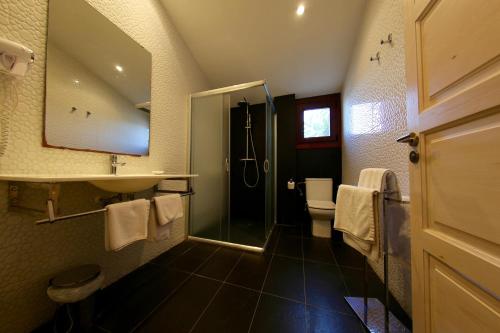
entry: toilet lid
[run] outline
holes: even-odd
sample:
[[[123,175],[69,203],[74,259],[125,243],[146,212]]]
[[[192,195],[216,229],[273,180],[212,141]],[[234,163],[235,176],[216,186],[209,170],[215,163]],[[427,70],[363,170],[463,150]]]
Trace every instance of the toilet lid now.
[[[308,207],[312,208],[330,210],[334,210],[335,208],[335,203],[331,201],[310,200],[309,200],[307,202]]]
[[[50,285],[57,287],[61,287],[65,288],[70,287],[74,287],[82,285],[97,277],[101,271],[100,267],[97,265],[83,265],[68,270],[61,273],[56,276],[50,281]]]

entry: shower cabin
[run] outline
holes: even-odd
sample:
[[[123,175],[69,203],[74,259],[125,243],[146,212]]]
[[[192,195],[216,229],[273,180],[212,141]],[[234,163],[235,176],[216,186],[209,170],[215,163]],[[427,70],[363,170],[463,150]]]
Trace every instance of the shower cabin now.
[[[189,235],[191,239],[220,243],[230,246],[258,251],[263,251],[275,222],[275,110],[272,98],[265,81],[257,81],[193,94],[190,98],[190,173],[200,175],[191,181],[196,194],[190,200]]]

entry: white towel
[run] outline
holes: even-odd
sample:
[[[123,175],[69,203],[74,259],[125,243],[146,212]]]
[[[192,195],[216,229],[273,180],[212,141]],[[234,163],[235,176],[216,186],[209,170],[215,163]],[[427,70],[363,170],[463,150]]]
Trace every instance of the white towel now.
[[[179,194],[170,194],[166,195],[155,197],[153,199],[156,210],[156,217],[160,225],[166,225],[166,224],[183,217],[183,213],[184,209],[183,207],[182,200]]]
[[[376,210],[375,223],[375,235],[373,243],[354,237],[349,234],[344,233],[343,236],[345,243],[349,245],[373,261],[378,261],[381,254],[381,250],[380,248],[382,232],[381,232],[384,222],[383,209],[384,201],[384,192],[386,192],[385,197],[389,197],[397,200],[401,200],[401,195],[397,181],[396,175],[391,171],[387,169],[375,168],[368,168],[361,171],[358,183],[358,187],[363,187],[381,192],[378,196],[378,201],[375,206]]]
[[[334,228],[342,232],[350,235],[360,240],[371,243],[375,243],[375,232],[377,200],[376,191],[372,189],[347,185],[340,185],[336,200],[336,207]]]
[[[147,230],[150,205],[149,200],[141,199],[137,200],[113,204],[106,206],[107,210],[105,216],[105,247],[107,251],[117,251],[133,243],[133,242],[147,238]]]
[[[151,205],[149,217],[148,228],[148,240],[153,241],[158,241],[168,239],[170,236],[172,224],[168,223],[164,225],[160,225],[158,222],[156,209],[155,205]]]

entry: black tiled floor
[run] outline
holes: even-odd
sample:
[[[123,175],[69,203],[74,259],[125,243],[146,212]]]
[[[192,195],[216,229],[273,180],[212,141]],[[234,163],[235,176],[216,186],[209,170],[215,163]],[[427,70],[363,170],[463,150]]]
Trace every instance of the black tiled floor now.
[[[351,311],[344,298],[347,294],[347,290],[345,286],[341,271],[338,266],[305,261],[305,273],[306,287],[307,303],[314,306],[327,310],[336,311],[347,314],[351,314]]]
[[[227,248],[222,248],[213,255],[213,256],[196,271],[196,273],[201,275],[220,280],[225,280],[227,276],[238,260],[242,253],[239,251]]]
[[[323,332],[340,333],[362,333],[366,331],[358,319],[352,316],[345,315],[308,306],[307,307],[307,314],[308,332],[315,333]]]
[[[170,267],[188,272],[194,272],[213,252],[217,250],[216,246],[204,243],[199,243],[176,258],[170,263]]]
[[[300,302],[304,302],[304,282],[303,265],[301,260],[278,256],[274,256],[264,287],[263,291],[269,293],[283,297],[292,299]]]
[[[291,333],[306,332],[305,308],[305,304],[290,301],[285,299],[263,294],[257,307],[255,315],[250,332],[260,333],[263,332],[284,332]]]
[[[280,255],[298,258],[302,258],[302,241],[301,237],[286,234],[286,233],[282,232],[279,237],[277,245],[275,251],[275,253]],[[286,230],[291,228],[282,228]]]
[[[161,265],[167,265],[172,262],[175,258],[182,254],[186,252],[196,245],[198,243],[191,241],[185,241],[181,243],[165,252],[151,261],[153,263]]]
[[[247,332],[259,296],[258,292],[251,290],[225,284],[215,298],[194,328],[194,332],[206,333],[211,332],[217,333],[220,332]]]
[[[336,242],[332,242],[331,247],[335,256],[338,265],[362,269],[363,265],[363,259],[362,255],[352,248],[348,246],[343,243]]]
[[[98,293],[96,331],[109,332],[263,332],[364,332],[362,326],[342,297],[349,295],[361,297],[363,289],[362,258],[347,246],[328,240],[310,237],[302,228],[276,226],[265,254],[250,253],[199,242],[185,241]],[[383,287],[374,272],[369,270],[369,295],[383,299]],[[391,309],[408,327],[411,321],[394,301]],[[39,332],[52,331],[49,324],[40,328]]]
[[[98,326],[113,332],[126,332],[131,331],[134,327],[140,323],[165,299],[172,294],[175,289],[180,286],[183,281],[189,276],[183,272],[164,269],[158,277],[150,281],[124,299],[117,303],[110,309],[101,315],[97,322]]]
[[[171,298],[166,300],[144,323],[138,330],[140,332],[174,332],[179,333],[186,332],[190,332],[190,330],[220,286],[221,282],[196,276],[192,276]]]
[[[332,264],[336,263],[334,257],[330,248],[330,241],[327,239],[319,239],[305,238],[301,241],[303,241],[303,245],[304,259],[306,260],[317,261]]]
[[[271,258],[271,255],[257,255],[249,253],[244,253],[234,269],[228,278],[227,282],[248,288],[254,289],[260,291],[262,287]]]

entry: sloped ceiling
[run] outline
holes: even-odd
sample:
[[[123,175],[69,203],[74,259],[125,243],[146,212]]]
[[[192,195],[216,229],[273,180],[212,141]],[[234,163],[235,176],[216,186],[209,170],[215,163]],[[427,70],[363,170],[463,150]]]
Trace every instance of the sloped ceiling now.
[[[266,79],[274,96],[294,93],[299,97],[306,97],[340,91],[345,77],[365,5],[365,0],[310,0],[302,2],[287,0],[161,0],[167,12],[185,41],[213,87],[215,88],[257,80]],[[299,4],[305,4],[305,12],[303,16],[297,16],[295,11]]]

